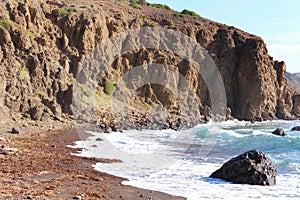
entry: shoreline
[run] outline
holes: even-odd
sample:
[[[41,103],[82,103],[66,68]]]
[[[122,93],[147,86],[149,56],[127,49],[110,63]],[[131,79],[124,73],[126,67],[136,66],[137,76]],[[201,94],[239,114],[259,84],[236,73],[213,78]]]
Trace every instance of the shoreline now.
[[[91,166],[99,162],[117,162],[118,160],[99,159],[83,157],[72,155],[72,153],[77,153],[82,149],[69,148],[68,145],[74,145],[75,141],[82,140],[78,135],[71,123],[51,123],[46,125],[41,122],[35,126],[29,125],[22,129],[23,134],[12,134],[8,133],[11,129],[12,123],[1,124],[1,137],[6,141],[0,141],[2,148],[12,148],[16,151],[0,156],[2,165],[0,165],[1,179],[2,186],[0,189],[0,198],[7,198],[55,199],[70,199],[74,198],[91,199],[168,199],[175,200],[184,198],[166,194],[165,193],[128,186],[120,184],[126,179],[97,171]]]

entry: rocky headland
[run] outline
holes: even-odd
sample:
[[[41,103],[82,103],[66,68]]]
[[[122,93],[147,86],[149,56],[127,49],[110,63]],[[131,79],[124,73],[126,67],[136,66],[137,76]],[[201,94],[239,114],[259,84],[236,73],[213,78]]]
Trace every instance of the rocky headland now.
[[[200,17],[196,13],[186,10],[180,13],[160,4],[149,4],[144,1],[123,1],[95,0],[81,1],[3,0],[0,4],[0,88],[1,146],[1,181],[3,185],[0,192],[3,197],[20,197],[29,199],[33,197],[66,198],[84,197],[93,199],[180,199],[182,198],[120,185],[123,179],[93,171],[90,166],[96,162],[115,162],[110,160],[98,160],[77,157],[69,154],[77,152],[65,146],[80,139],[74,130],[66,131],[78,124],[87,123],[96,125],[88,129],[95,128],[108,132],[132,128],[140,129],[144,128],[157,129],[165,128],[180,129],[206,122],[211,119],[220,120],[233,119],[257,121],[279,119],[295,119],[300,117],[300,95],[289,86],[286,77],[286,66],[284,62],[275,61],[269,54],[262,38],[245,32],[234,27],[222,24]],[[207,85],[194,63],[183,57],[178,56],[174,52],[161,49],[145,48],[129,51],[113,60],[102,73],[93,90],[86,86],[90,77],[83,69],[89,56],[101,42],[127,31],[140,29],[146,27],[157,28],[176,31],[190,38],[207,51],[217,68],[223,83],[226,96],[226,104],[222,106],[223,116],[213,112],[211,95]],[[130,96],[130,100],[126,108],[128,115],[119,115],[112,106],[115,100],[113,92],[118,88],[117,81],[133,70],[148,70],[137,66],[146,66],[155,63],[168,66],[182,76],[193,94],[187,96],[183,104],[173,91],[161,85],[150,83],[141,86]],[[172,76],[163,76],[163,83],[180,83],[180,78]],[[93,108],[86,106],[93,96]],[[137,46],[137,42],[129,38],[132,46]],[[95,185],[99,186],[99,190],[95,191]],[[55,132],[58,127],[64,130]]]
[[[285,77],[286,69],[285,63],[276,61],[269,55],[264,41],[259,37],[249,34],[234,27],[217,23],[188,12],[180,13],[161,6],[143,5],[141,0],[137,6],[125,1],[38,1],[17,1],[5,0],[0,5],[0,48],[1,71],[0,80],[0,106],[2,119],[18,121],[23,120],[32,120],[43,121],[56,120],[65,121],[74,119],[72,107],[74,100],[74,85],[87,55],[101,42],[116,34],[129,30],[146,27],[158,27],[178,31],[190,37],[207,50],[218,68],[224,83],[227,99],[226,106],[222,109],[226,110],[226,115],[218,119],[228,119],[232,117],[243,120],[251,120],[256,121],[278,119],[291,119],[299,117],[299,103],[298,98],[288,84]],[[165,120],[160,127],[177,129],[181,126],[180,122],[184,116],[180,116],[180,110],[186,105],[179,105],[178,100],[171,91],[162,86],[149,83],[143,86],[131,97],[132,105],[130,109],[130,118],[124,119],[113,116],[110,105],[112,98],[109,89],[117,80],[134,67],[144,64],[158,63],[170,66],[184,76],[196,95],[196,105],[192,109],[199,113],[198,117],[190,118],[191,123],[181,124],[185,127],[209,120],[212,116],[210,95],[204,81],[199,75],[191,63],[171,52],[167,52],[159,49],[141,49],[136,52],[128,52],[115,60],[100,79],[94,92],[96,101],[94,121],[101,127],[108,130],[127,127],[148,128],[158,128],[150,125],[154,119],[148,114],[157,107],[162,107],[166,114]],[[90,115],[89,111],[85,111],[77,119],[86,119],[85,115]],[[90,93],[82,88],[82,93]]]

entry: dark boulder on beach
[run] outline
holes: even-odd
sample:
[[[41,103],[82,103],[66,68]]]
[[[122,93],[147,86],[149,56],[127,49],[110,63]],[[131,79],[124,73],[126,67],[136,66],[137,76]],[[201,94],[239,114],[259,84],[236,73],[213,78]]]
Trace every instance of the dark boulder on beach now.
[[[293,131],[300,131],[300,126],[295,126],[297,127],[294,127],[290,130]]]
[[[283,129],[279,128],[278,128],[272,132],[272,134],[280,136],[286,136],[287,135],[284,131]]]
[[[269,186],[276,184],[276,170],[271,161],[263,152],[259,152],[255,150],[251,150],[234,158],[227,162],[219,169],[210,175],[211,178],[216,178],[221,179],[235,183],[244,184],[258,185]]]

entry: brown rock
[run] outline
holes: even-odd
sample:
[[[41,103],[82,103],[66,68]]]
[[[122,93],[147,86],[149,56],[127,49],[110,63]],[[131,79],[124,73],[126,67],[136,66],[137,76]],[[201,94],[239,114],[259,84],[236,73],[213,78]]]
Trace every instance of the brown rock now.
[[[155,26],[173,29],[196,39],[199,44],[207,50],[216,64],[224,81],[228,107],[232,112],[226,111],[227,116],[216,116],[220,119],[230,119],[230,115],[236,118],[248,120],[287,119],[300,116],[299,99],[294,95],[285,78],[286,67],[284,62],[278,62],[268,55],[265,43],[258,37],[233,28],[200,17],[174,18],[174,11],[170,11],[144,6],[147,11],[138,17],[141,13],[133,9],[128,12],[128,6],[121,3],[112,10],[107,6],[102,6],[100,10],[97,1],[92,1],[87,13],[84,3],[77,2],[75,6],[76,11],[65,15],[51,14],[54,8],[58,7],[67,10],[71,7],[67,2],[47,1],[26,1],[22,3],[10,0],[6,0],[4,4],[0,4],[0,10],[3,16],[9,16],[13,26],[10,32],[0,25],[0,58],[1,62],[0,93],[0,114],[8,117],[13,116],[17,118],[26,117],[36,120],[46,120],[74,114],[73,109],[84,95],[80,93],[77,100],[73,96],[73,86],[75,78],[82,69],[86,56],[101,42],[109,37],[132,28],[139,28],[147,26]],[[182,118],[181,124],[195,124],[204,119],[200,115],[199,108],[208,108],[201,111],[208,120],[210,115],[208,107],[211,111],[211,95],[203,79],[192,64],[172,52],[158,49],[141,49],[136,52],[128,52],[115,60],[107,71],[99,73],[90,73],[84,72],[81,80],[83,84],[90,78],[99,75],[98,89],[101,90],[106,80],[117,80],[128,72],[129,77],[135,75],[129,73],[132,67],[154,63],[166,65],[171,69],[180,73],[186,81],[187,85],[182,84],[180,80],[166,71],[159,74],[151,73],[161,85],[150,83],[142,88],[139,94],[134,94],[135,102],[146,102],[152,105],[163,105],[167,113]],[[165,88],[167,84],[175,86],[182,90],[190,90],[189,94],[178,97],[173,89]],[[128,45],[137,46],[137,40],[128,38],[120,48],[124,48]],[[151,44],[157,40],[148,41],[145,37],[144,42]],[[141,68],[140,73],[147,72],[148,68]],[[108,106],[99,110],[110,110]],[[148,121],[140,124],[149,124]],[[179,38],[174,38],[175,43]]]

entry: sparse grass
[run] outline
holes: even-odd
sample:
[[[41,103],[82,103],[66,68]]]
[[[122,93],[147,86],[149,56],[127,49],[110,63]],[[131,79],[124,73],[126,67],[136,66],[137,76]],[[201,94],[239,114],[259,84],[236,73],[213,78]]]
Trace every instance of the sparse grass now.
[[[71,12],[76,12],[76,8],[72,7],[73,8],[69,8],[68,10],[69,14]]]
[[[72,12],[76,12],[76,8],[72,7],[73,8],[70,8],[67,10],[60,8],[56,8],[52,10],[52,14],[56,15],[57,16],[61,16],[70,14]]]
[[[42,91],[38,91],[34,94],[37,96],[42,97],[47,97],[48,96],[46,92]]]
[[[185,18],[184,17],[186,16],[184,14],[180,13],[175,13],[174,16],[179,17]]]
[[[163,52],[160,51],[158,52],[159,56],[160,56],[164,58],[165,58],[169,57]]]
[[[52,10],[52,14],[60,16],[61,15],[68,15],[69,13],[70,12],[64,9],[58,8],[56,8]]]
[[[31,38],[35,37],[34,36],[32,32],[30,31],[26,31],[26,35],[27,35]]]
[[[150,104],[146,103],[144,103],[143,106],[146,110],[152,110],[152,106]]]
[[[120,76],[120,72],[115,69],[112,69],[111,72],[114,76],[115,75]]]
[[[108,80],[108,81],[105,82],[105,93],[109,95],[112,95],[113,93],[115,88],[113,82],[112,82]]]
[[[134,66],[130,65],[128,67],[129,71],[131,69],[133,69],[133,67]]]
[[[12,26],[10,21],[8,20],[0,20],[0,26],[1,26],[8,30],[9,32],[11,30]]]
[[[198,17],[199,16],[196,12],[185,9],[180,13],[182,14],[194,16]]]
[[[24,58],[24,56],[25,58],[27,54],[25,52],[21,52],[20,55],[20,56]]]
[[[143,10],[143,7],[136,2],[132,2],[128,5],[136,9]]]
[[[150,6],[162,9],[170,10],[172,9],[168,6],[163,4],[154,3],[156,4],[150,4]]]
[[[19,74],[19,78],[22,80],[24,80],[26,76],[26,72],[25,69],[21,69]]]

